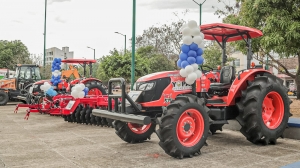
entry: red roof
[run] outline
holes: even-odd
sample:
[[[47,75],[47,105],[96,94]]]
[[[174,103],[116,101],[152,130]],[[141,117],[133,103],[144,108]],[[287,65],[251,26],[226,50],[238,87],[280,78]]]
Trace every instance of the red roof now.
[[[249,33],[250,37],[252,38],[256,38],[262,36],[263,34],[260,30],[243,26],[231,24],[221,23],[215,23],[211,24],[205,24],[200,26],[201,30],[201,32],[205,35],[204,38],[204,39],[211,40],[216,40],[217,38],[217,41],[222,42],[222,38],[223,39],[228,36],[232,36],[228,38],[227,42],[237,41],[239,40],[243,40],[242,36],[240,35],[243,33]],[[243,36],[246,40],[247,38],[246,34],[243,34]]]
[[[96,60],[92,59],[65,59],[60,62],[67,63],[96,63]]]

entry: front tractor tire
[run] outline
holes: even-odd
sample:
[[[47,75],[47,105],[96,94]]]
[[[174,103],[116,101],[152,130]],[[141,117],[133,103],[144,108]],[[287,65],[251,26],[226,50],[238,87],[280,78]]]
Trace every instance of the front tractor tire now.
[[[148,139],[150,140],[151,135],[152,135],[155,130],[156,126],[155,122],[152,122],[148,125],[142,125],[130,123],[126,123],[118,120],[115,120],[114,123],[114,127],[116,131],[115,133],[123,140],[126,142],[131,143],[139,143],[143,142]]]
[[[166,111],[164,112],[159,125],[159,130],[157,130],[158,137],[160,138],[159,144],[167,154],[175,158],[192,157],[197,154],[200,154],[200,150],[206,143],[209,131],[210,125],[210,121],[208,113],[209,109],[205,105],[204,99],[198,98],[193,95],[186,95],[182,96],[179,96],[173,101],[167,107]]]
[[[7,104],[9,100],[9,97],[7,93],[1,90],[0,91],[0,106],[3,106]]]
[[[240,114],[236,119],[240,123],[241,127],[240,132],[245,136],[247,140],[255,144],[260,144],[265,145],[272,144],[276,144],[276,142],[279,137],[283,137],[283,133],[287,126],[288,120],[291,115],[290,112],[290,100],[286,92],[286,89],[281,82],[274,75],[266,74],[262,76],[257,76],[252,83],[248,86],[246,90],[242,91],[242,95],[241,99],[237,104]]]

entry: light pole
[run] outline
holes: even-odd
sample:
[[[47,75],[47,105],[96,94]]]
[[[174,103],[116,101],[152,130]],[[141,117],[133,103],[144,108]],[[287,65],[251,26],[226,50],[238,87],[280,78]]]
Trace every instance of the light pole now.
[[[207,0],[205,0],[201,3],[198,3],[194,0],[193,1],[199,6],[200,10],[200,20],[199,25],[201,25],[202,21],[202,6],[205,2]]]
[[[118,32],[114,32],[117,34],[119,34],[125,37],[125,41],[124,54],[126,54],[126,35],[123,34]]]
[[[136,0],[133,0],[133,11],[132,26],[132,53],[131,68],[131,91],[133,88],[135,78],[134,74],[135,76],[135,30],[136,14]]]
[[[47,6],[47,0],[45,0],[45,13],[44,28],[44,55],[43,60],[44,74],[43,76],[45,76],[45,71],[46,67],[45,67],[46,53],[46,20]]]
[[[95,49],[92,48],[88,46],[86,47],[91,49],[94,50],[94,60],[96,60],[95,57]]]

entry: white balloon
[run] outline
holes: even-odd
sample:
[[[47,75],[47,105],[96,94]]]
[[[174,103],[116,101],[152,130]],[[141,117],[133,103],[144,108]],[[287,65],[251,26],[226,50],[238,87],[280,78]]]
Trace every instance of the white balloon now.
[[[199,48],[199,45],[203,42],[203,38],[199,35],[197,37],[196,35],[193,39],[193,42],[197,44]]]
[[[185,82],[189,85],[191,85],[195,82],[189,79],[190,78],[185,78]]]
[[[59,73],[60,71],[59,70],[55,70],[54,73]]]
[[[186,69],[181,69],[180,72],[179,72],[182,77],[187,77],[188,75],[185,70]]]
[[[187,78],[192,81],[195,81],[197,78],[197,74],[194,72],[193,72],[189,74]]]
[[[201,31],[200,33],[200,37],[201,35],[202,39],[204,39],[204,35]]]
[[[191,36],[192,34],[192,29],[191,29],[188,27],[187,27],[183,29],[182,32],[183,36]]]
[[[200,36],[200,32],[201,33],[199,28],[196,27],[196,28],[191,29],[191,35],[194,36]]]
[[[78,92],[83,90],[81,88],[78,84],[76,85],[75,86],[74,90]]]
[[[51,87],[50,83],[46,82],[45,81],[44,85],[50,85]]]
[[[202,76],[202,72],[200,70],[196,70],[195,73],[197,74],[197,78],[200,78]]]
[[[188,75],[192,73],[193,71],[194,73],[194,69],[192,65],[189,65],[185,67],[185,70]]]
[[[196,28],[197,26],[197,22],[193,20],[192,20],[188,22],[188,26],[191,28]]]
[[[83,83],[80,83],[79,85],[81,89],[81,91],[84,90],[85,86]]]
[[[61,72],[59,70],[58,75],[61,75]]]
[[[197,69],[198,71],[198,64],[195,63],[191,65],[194,69],[194,73]]]
[[[41,85],[40,88],[40,89],[44,91],[45,89],[45,85]]]
[[[205,49],[204,42],[202,42],[202,43],[198,45],[198,47],[203,49],[204,50]]]
[[[71,96],[75,97],[73,98],[78,98],[78,92],[74,91],[72,91],[71,94]]]
[[[45,91],[51,88],[51,85],[44,85],[45,87],[44,86]]]
[[[84,91],[79,92],[77,93],[79,98],[83,98],[85,94]]]
[[[188,25],[187,24],[183,24],[181,28],[180,27],[179,31],[182,32],[184,28],[188,27]]]
[[[190,36],[183,36],[183,43],[187,45],[191,45],[193,41],[193,38]]]
[[[55,72],[53,73],[54,77],[57,77],[58,75],[59,74]]]

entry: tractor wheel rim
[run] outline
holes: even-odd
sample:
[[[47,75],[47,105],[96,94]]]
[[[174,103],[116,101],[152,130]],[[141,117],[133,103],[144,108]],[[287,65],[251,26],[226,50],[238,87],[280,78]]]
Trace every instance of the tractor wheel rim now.
[[[177,137],[179,141],[183,146],[187,147],[191,147],[197,144],[200,140],[204,132],[204,120],[202,115],[198,110],[194,109],[188,109],[182,113],[178,120],[176,131],[177,133]]]
[[[94,88],[96,89],[93,89],[89,90],[87,95],[102,95],[102,92],[98,89]]]
[[[153,123],[151,123],[147,125],[143,125],[131,123],[127,123],[128,126],[130,130],[137,134],[142,134],[148,131],[152,124]]]
[[[280,95],[280,94],[274,91],[270,92],[265,96],[265,97],[263,101],[262,108],[262,118],[265,125],[270,129],[276,129],[281,123],[283,119],[284,115],[284,105],[283,100]]]

